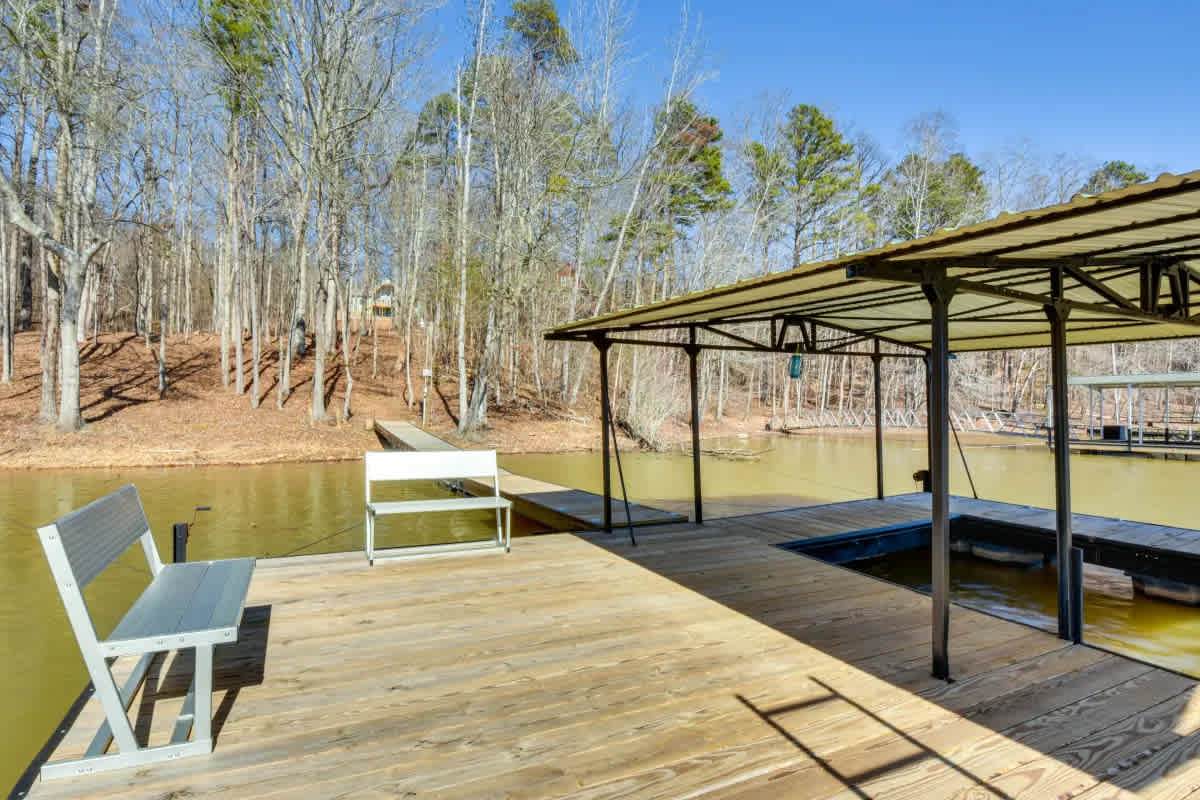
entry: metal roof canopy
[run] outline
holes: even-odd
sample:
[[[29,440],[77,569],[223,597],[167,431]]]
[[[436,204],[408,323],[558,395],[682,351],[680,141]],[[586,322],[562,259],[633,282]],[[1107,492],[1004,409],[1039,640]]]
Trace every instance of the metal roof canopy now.
[[[1142,388],[1155,388],[1200,386],[1200,372],[1183,372],[1177,373],[1126,375],[1076,376],[1068,378],[1068,386],[1084,386],[1094,388],[1124,388],[1130,386]]]
[[[1200,261],[1200,171],[1090,197],[1081,195],[1068,203],[1014,215],[788,271],[562,326],[544,334],[550,339],[592,341],[600,354],[605,508],[605,529],[612,531],[608,433],[612,427],[606,356],[613,342],[680,347],[688,354],[693,452],[694,522],[703,524],[700,457],[697,358],[702,348],[777,352],[847,353],[872,356],[875,380],[877,497],[883,498],[880,392],[880,341],[899,345],[902,352],[885,355],[926,355],[931,518],[931,603],[932,675],[950,679],[949,350],[984,350],[1050,346],[1054,438],[1058,629],[1061,638],[1082,642],[1082,555],[1072,546],[1067,345],[1200,336],[1200,314],[1192,315],[1192,287],[1200,278],[1189,262]],[[688,336],[657,340],[612,334],[686,329]],[[745,323],[770,323],[770,340],[757,343]],[[870,353],[845,349],[863,341],[875,344]],[[700,334],[724,339],[724,345],[701,342]],[[836,333],[818,338],[821,326]]]
[[[964,228],[942,230],[930,236],[565,325],[546,332],[547,339],[592,340],[603,335],[613,341],[680,347],[682,343],[636,338],[613,338],[613,334],[692,328],[721,339],[724,344],[697,342],[701,348],[780,352],[836,353],[855,343],[876,340],[915,349],[914,356],[931,349],[931,308],[927,291],[935,284],[950,293],[949,326],[950,348],[961,351],[1050,346],[1047,307],[1066,314],[1066,338],[1069,345],[1200,336],[1200,314],[1193,313],[1192,284],[1200,285],[1200,273],[1190,262],[1200,262],[1200,170],[1094,196],[1078,196],[1067,203],[998,218]],[[751,322],[770,322],[769,342],[753,341],[743,328],[727,328]],[[835,332],[817,340],[820,327]]]

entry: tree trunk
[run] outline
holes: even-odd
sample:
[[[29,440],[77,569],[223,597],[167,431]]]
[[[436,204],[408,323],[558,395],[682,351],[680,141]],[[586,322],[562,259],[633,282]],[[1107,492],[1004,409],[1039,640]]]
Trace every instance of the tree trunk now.
[[[727,364],[725,351],[721,351],[719,358],[719,371],[717,397],[715,415],[715,420],[719,422],[723,419],[724,413],[727,376]]]
[[[168,286],[166,281],[163,282],[160,310],[159,348],[158,359],[158,381],[157,386],[159,399],[164,399],[167,391],[166,345],[168,312]]]
[[[15,320],[14,305],[14,290],[13,271],[10,264],[10,257],[16,248],[17,231],[12,231],[12,238],[6,226],[0,223],[0,383],[11,384],[13,379],[14,337],[13,325]]]
[[[65,278],[62,299],[62,315],[60,327],[61,397],[58,418],[59,431],[68,432],[75,431],[83,425],[80,410],[80,391],[79,348],[77,339],[81,286],[86,264],[80,256],[74,254],[64,265]]]
[[[495,304],[493,300],[489,305],[483,343],[481,348],[473,386],[466,416],[460,421],[459,430],[460,435],[486,427],[487,423],[487,401],[490,376],[494,366],[497,347],[495,329],[497,324]]]
[[[222,240],[225,256],[218,270],[217,282],[218,308],[217,314],[221,340],[220,349],[220,358],[222,385],[227,390],[230,386],[230,336],[233,323],[232,307],[234,263],[236,256],[238,232],[237,195],[237,184],[238,174],[237,157],[239,149],[237,119],[231,112],[227,131],[225,216],[227,227],[226,235]]]
[[[233,344],[234,353],[235,393],[240,395],[245,393],[244,344],[243,309],[245,301],[245,270],[239,257],[237,267],[232,275],[232,281],[234,286],[230,318],[230,334]]]
[[[345,392],[341,420],[344,423],[349,421],[351,414],[351,397],[353,386],[353,380],[351,371],[352,351],[350,340],[351,334],[349,323],[349,303],[350,285],[348,281],[344,292],[340,292],[341,326],[343,368],[345,379]]]
[[[314,422],[323,421],[327,419],[324,395],[324,376],[325,356],[327,349],[327,344],[324,340],[324,325],[316,324],[314,334],[313,358],[314,362],[313,375],[311,417]],[[317,280],[314,302],[314,314],[321,315],[324,311],[324,305],[327,301],[326,294],[327,281],[323,280]]]
[[[252,365],[251,386],[251,408],[258,409],[261,403],[260,388],[261,346],[262,341],[261,320],[261,315],[259,303],[259,281],[261,274],[261,270],[265,268],[266,237],[264,232],[261,244],[262,258],[260,262],[260,271],[251,270],[249,277],[249,287],[248,291],[250,307]]]
[[[329,297],[329,287],[334,284],[334,275],[340,263],[340,259],[344,220],[338,211],[332,208],[327,211],[329,223],[332,227],[329,242],[329,256],[321,266],[321,274],[315,282],[316,295],[314,308],[315,326],[312,419],[317,422],[328,419],[324,393],[324,372],[326,356],[331,350],[330,333],[323,321],[328,313],[327,306],[331,303],[336,303],[336,297]],[[324,225],[318,224],[318,241],[323,241]]]
[[[17,274],[17,287],[18,297],[17,324],[20,331],[29,331],[32,327],[33,293],[33,236],[25,233],[21,236],[20,251],[20,261]],[[32,220],[35,216],[35,197],[40,158],[48,115],[48,111],[44,110],[37,118],[30,150],[25,182],[22,188],[24,213]]]

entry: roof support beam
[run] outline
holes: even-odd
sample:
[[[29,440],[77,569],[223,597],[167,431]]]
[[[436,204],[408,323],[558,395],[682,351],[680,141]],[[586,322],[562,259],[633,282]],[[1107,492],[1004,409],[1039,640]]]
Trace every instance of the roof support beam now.
[[[1156,313],[1158,308],[1162,271],[1160,265],[1154,262],[1149,262],[1142,265],[1140,269],[1139,294],[1139,303],[1141,311],[1148,313]]]
[[[708,325],[701,325],[700,328],[716,335],[735,341],[752,348],[757,349],[762,347],[760,344],[749,339]]]
[[[1056,301],[1048,295],[1024,291],[973,280],[956,279],[958,292],[1006,299],[1024,303],[1037,307],[1056,302],[1066,308],[1106,315],[1142,322],[1187,324],[1200,328],[1200,319],[1182,318],[1156,311],[1133,310],[1095,303],[1089,303],[1065,299]],[[886,264],[858,264],[847,267],[847,279],[864,279],[922,285],[931,279],[929,268],[909,268]]]
[[[1111,288],[1082,269],[1072,266],[1068,266],[1064,268],[1065,273],[1103,298],[1122,308],[1129,310],[1137,310],[1137,306]]]
[[[806,346],[801,340],[792,342],[781,342],[777,348],[764,345],[753,346],[729,345],[696,344],[700,350],[712,351],[792,354],[799,353],[809,355],[827,355],[861,357],[870,357],[870,352],[843,350],[821,350]],[[609,336],[604,339],[609,344],[621,344],[626,345],[686,349],[691,345],[685,342],[652,340],[627,337],[615,337]],[[888,358],[923,358],[925,354],[918,352],[890,352],[886,354]],[[593,341],[592,337],[581,341]]]

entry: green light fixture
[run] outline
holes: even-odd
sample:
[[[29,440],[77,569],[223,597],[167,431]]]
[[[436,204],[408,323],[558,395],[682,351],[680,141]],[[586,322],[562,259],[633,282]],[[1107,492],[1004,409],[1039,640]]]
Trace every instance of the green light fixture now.
[[[799,352],[791,356],[788,369],[789,377],[793,379],[797,379],[801,378],[803,373],[804,358]]]

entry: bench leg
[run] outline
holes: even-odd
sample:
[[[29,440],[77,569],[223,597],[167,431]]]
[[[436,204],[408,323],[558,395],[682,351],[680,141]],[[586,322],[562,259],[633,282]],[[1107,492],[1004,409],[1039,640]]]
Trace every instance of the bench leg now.
[[[192,741],[197,744],[207,742],[211,752],[212,694],[213,670],[213,645],[202,645],[195,648],[195,665],[194,684],[195,696],[193,732]]]
[[[510,553],[511,533],[512,522],[511,520],[512,510],[510,505],[506,510],[506,519],[507,523],[506,528],[505,551]]]
[[[504,540],[504,534],[502,526],[501,510],[498,506],[495,511],[497,531],[496,532],[496,544],[498,547],[502,545]]]
[[[365,547],[367,559],[369,564],[373,564],[374,556],[374,515],[368,510],[365,520]]]
[[[188,756],[211,753],[212,681],[213,645],[196,646],[193,683],[169,745],[142,748],[136,741],[126,713],[128,705],[141,685],[154,654],[144,655],[123,689],[118,691],[105,664],[108,681],[92,679],[107,718],[83,758],[43,764],[40,771],[42,780],[51,780],[152,764]],[[114,738],[116,746],[114,752],[105,752]],[[189,727],[193,734],[190,741],[186,738]]]

